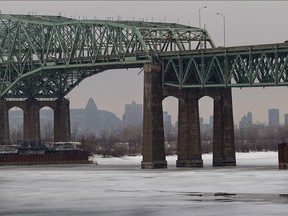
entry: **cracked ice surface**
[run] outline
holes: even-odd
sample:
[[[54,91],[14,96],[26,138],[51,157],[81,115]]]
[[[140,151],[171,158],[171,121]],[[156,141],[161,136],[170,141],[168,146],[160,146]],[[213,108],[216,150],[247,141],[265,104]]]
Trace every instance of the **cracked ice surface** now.
[[[278,170],[278,156],[276,152],[259,152],[255,153],[237,153],[237,167],[212,167],[212,154],[203,154],[204,168],[175,168],[176,155],[167,157],[168,169],[140,170],[140,164],[143,157],[103,158],[97,156],[93,159],[100,165],[15,167],[0,167],[0,215],[33,216],[59,215],[68,216],[74,215],[121,216],[158,216],[219,215],[260,215],[264,216],[279,215],[287,216],[288,208],[288,170]]]

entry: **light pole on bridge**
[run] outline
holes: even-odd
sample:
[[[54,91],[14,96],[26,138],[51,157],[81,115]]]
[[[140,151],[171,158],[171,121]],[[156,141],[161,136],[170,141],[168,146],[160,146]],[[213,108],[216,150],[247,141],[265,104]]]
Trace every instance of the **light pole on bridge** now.
[[[224,30],[224,48],[225,46],[225,16],[223,14],[219,13],[216,14],[222,16],[223,20],[223,22],[224,28],[223,26]]]
[[[201,28],[201,10],[205,8],[207,8],[207,6],[202,6],[199,10],[199,14],[198,12],[199,18],[199,28]]]

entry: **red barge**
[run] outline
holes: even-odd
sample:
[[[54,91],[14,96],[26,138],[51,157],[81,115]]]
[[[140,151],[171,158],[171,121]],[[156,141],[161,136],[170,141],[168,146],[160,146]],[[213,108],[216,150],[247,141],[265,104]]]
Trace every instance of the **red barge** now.
[[[57,142],[55,143],[50,143],[43,145],[42,144],[38,145],[0,145],[0,166],[23,166],[38,165],[75,164],[89,164],[93,163],[88,159],[91,155],[89,152],[79,149],[80,143],[76,142]]]

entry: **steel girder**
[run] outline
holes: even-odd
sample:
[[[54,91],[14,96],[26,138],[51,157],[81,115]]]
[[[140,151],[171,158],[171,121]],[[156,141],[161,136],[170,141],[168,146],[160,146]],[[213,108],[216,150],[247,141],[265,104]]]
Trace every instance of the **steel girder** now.
[[[288,43],[283,43],[279,44],[261,45],[250,46],[234,47],[199,50],[177,53],[163,53],[160,57],[163,71],[162,76],[163,85],[172,86],[180,88],[209,87],[254,87],[277,86],[288,86]]]
[[[206,30],[172,23],[160,23],[125,21],[93,20],[76,20],[59,16],[19,15],[11,15],[0,14],[0,97],[57,97],[64,96],[85,78],[109,69],[128,68],[137,68],[142,67],[144,63],[151,62],[153,57],[158,53],[191,50],[202,48],[215,47],[214,43]]]

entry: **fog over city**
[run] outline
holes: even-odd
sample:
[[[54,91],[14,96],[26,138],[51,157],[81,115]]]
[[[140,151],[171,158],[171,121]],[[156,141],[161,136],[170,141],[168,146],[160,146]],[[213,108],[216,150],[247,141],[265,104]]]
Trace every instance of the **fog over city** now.
[[[224,46],[224,28],[223,17],[216,14],[221,12],[225,17],[225,42],[226,46],[235,46],[259,44],[280,43],[288,40],[288,29],[283,25],[288,18],[288,2],[282,1],[201,1],[0,1],[0,13],[50,15],[58,15],[70,17],[77,19],[90,19],[137,20],[179,23],[199,27],[199,16],[201,20],[201,26],[206,28],[217,46]],[[121,118],[124,111],[124,104],[130,103],[134,100],[137,103],[143,104],[143,74],[140,69],[110,70],[86,79],[66,96],[70,99],[70,108],[84,108],[89,98],[93,98],[98,108],[112,112]],[[278,108],[280,112],[280,123],[284,122],[284,114],[288,112],[288,89],[284,87],[268,87],[264,88],[253,88],[233,89],[234,120],[236,124],[249,111],[253,113],[253,122],[268,123],[268,108]],[[206,97],[200,100],[200,115],[204,118],[204,122],[208,122],[213,109],[211,98]],[[169,97],[163,101],[164,108],[172,117],[172,124],[177,120],[178,104],[175,98]]]

